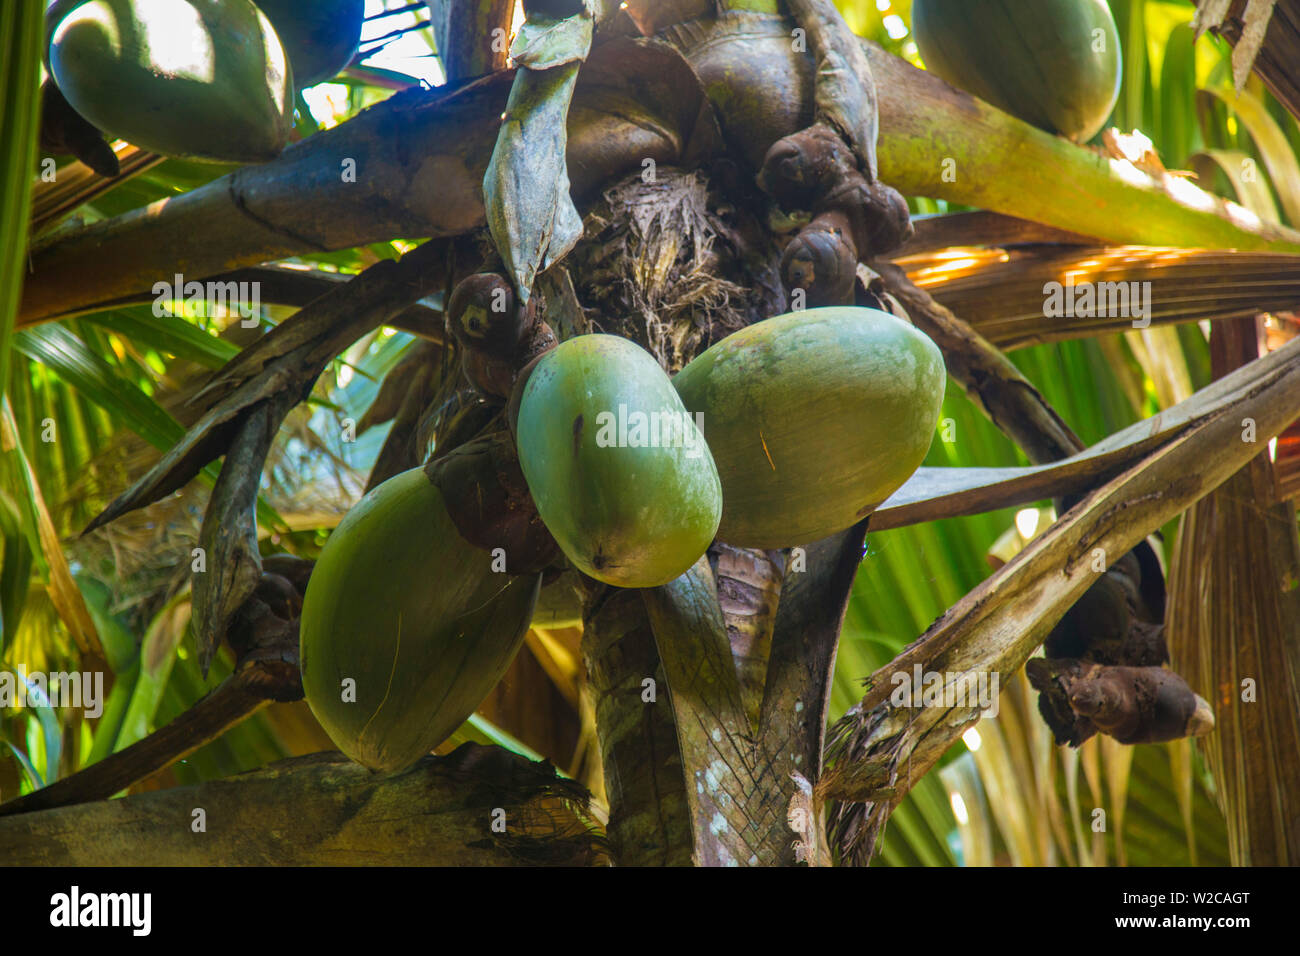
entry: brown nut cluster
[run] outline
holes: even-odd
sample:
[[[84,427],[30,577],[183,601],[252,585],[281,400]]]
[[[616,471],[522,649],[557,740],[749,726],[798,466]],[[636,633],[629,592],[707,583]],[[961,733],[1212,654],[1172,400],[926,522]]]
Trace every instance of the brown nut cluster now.
[[[859,168],[851,149],[833,129],[819,123],[778,140],[768,151],[756,182],[782,209],[810,211],[814,218],[792,241],[782,261],[782,276],[788,292],[802,291],[807,307],[853,303],[857,262],[897,249],[913,234],[905,200],[897,191],[882,183],[870,181]]]
[[[1169,660],[1160,608],[1151,607],[1152,582],[1145,580],[1142,566],[1135,552],[1129,552],[1111,566],[1064,615],[1044,642],[1044,658],[1027,661],[1026,672],[1032,686],[1039,691],[1038,709],[1058,743],[1077,747],[1099,731],[1125,744],[1159,742],[1207,733],[1215,724],[1209,705],[1193,691],[1181,676],[1163,666]],[[1146,576],[1159,573],[1158,567],[1150,567]]]
[[[1089,663],[1075,659],[1033,659],[1025,666],[1032,685],[1040,692],[1039,709],[1056,734],[1056,741],[1077,747],[1099,730],[1123,744],[1163,742],[1207,733],[1215,726],[1208,703],[1194,693],[1181,676],[1161,666],[1128,667]]]

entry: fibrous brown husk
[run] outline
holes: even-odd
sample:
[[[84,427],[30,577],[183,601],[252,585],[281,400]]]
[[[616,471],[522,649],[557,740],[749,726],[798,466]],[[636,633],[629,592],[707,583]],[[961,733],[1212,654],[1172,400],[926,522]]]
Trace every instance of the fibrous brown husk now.
[[[778,276],[780,252],[746,210],[755,204],[724,198],[706,174],[661,166],[626,178],[608,190],[586,218],[586,240],[569,258],[578,301],[584,306],[587,326],[579,330],[619,333],[644,345],[670,373],[679,369],[695,354],[736,329],[785,310],[785,299]]]

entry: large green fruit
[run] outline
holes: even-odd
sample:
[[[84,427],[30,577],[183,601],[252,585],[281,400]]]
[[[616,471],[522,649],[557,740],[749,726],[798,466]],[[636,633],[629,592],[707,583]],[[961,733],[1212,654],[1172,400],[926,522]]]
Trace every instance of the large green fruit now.
[[[943,357],[932,341],[908,323],[876,309],[827,307],[774,317],[733,333],[691,361],[673,381],[688,410],[703,413],[703,429],[722,481],[724,508],[717,538],[737,546],[771,548],[805,544],[849,527],[878,506],[918,468],[928,451],[937,422],[946,381]]]
[[[299,89],[316,84],[335,76],[347,66],[359,48],[366,0],[256,0],[258,6],[270,20],[291,62],[295,85]]]
[[[1081,142],[1091,139],[1107,120],[1119,95],[1122,65],[1118,32],[1106,0],[913,0],[912,13],[913,33],[926,67],[958,87],[1034,125]]]
[[[540,584],[540,575],[513,576],[493,571],[493,554],[471,546],[458,535],[439,492],[420,467],[391,478],[364,496],[331,534],[312,573],[304,599],[300,628],[300,655],[304,692],[314,714],[342,752],[373,770],[399,770],[409,766],[448,737],[470,716],[509,666],[527,631]],[[354,696],[345,698],[347,679],[355,681]]]
[[[85,0],[46,0],[46,7],[44,17],[44,29],[45,43],[43,51],[43,62],[48,73],[50,71],[49,56],[49,43],[60,20]]]
[[[268,19],[248,0],[88,0],[63,15],[54,30],[49,51],[50,69],[60,90],[77,113],[111,137],[119,137],[139,147],[169,156],[231,162],[258,162],[273,159],[285,146],[292,123],[293,101],[292,78],[286,55]]]
[[[664,372],[649,354],[628,339],[611,335],[583,335],[568,340],[538,360],[519,397],[516,433],[520,464],[540,516],[568,558],[583,572],[606,583],[624,587],[652,587],[671,581],[692,566],[712,542],[722,509],[721,488],[711,453]]]

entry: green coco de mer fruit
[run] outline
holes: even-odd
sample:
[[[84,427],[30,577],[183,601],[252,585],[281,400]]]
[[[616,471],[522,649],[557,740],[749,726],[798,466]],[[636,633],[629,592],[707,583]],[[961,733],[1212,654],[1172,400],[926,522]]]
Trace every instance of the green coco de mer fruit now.
[[[922,464],[936,428],[946,380],[943,356],[931,340],[908,323],[876,309],[831,306],[774,317],[733,333],[694,359],[673,380],[688,410],[702,413],[704,431],[722,480],[724,509],[717,538],[737,546],[771,548],[806,544],[851,526],[885,500]]]
[[[914,0],[912,11],[913,33],[926,67],[954,85],[1038,127],[1085,143],[1102,128],[1117,100],[1121,84],[1122,60],[1117,28],[1106,0]]]
[[[540,516],[567,557],[582,572],[604,582],[623,587],[652,587],[671,581],[692,566],[713,540],[722,510],[721,486],[711,453],[664,371],[648,353],[628,339],[611,335],[583,335],[564,342],[537,362],[521,390],[515,427],[520,464]]]
[[[275,158],[285,146],[292,125],[293,95],[291,68],[270,21],[248,0],[86,0],[59,18],[50,43],[49,65],[56,84],[73,109],[105,134],[167,156],[231,162],[260,162]]]
[[[420,467],[393,477],[368,493],[344,518],[324,546],[305,593],[300,629],[300,655],[304,692],[314,714],[341,751],[372,770],[395,771],[408,767],[452,734],[474,711],[511,663],[528,629],[540,585],[540,575],[513,576],[493,570],[492,554],[467,544],[456,531],[439,492]]]
[[[296,88],[311,86],[335,76],[348,65],[359,48],[365,9],[365,0],[256,0],[257,5],[270,20],[290,60]]]

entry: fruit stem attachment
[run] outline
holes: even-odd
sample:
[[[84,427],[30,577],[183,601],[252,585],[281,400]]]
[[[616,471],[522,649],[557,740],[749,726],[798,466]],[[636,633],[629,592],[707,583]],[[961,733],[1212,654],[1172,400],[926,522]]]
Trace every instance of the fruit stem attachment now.
[[[449,300],[445,319],[447,333],[463,351],[463,367],[468,382],[486,396],[503,400],[509,398],[519,371],[533,359],[556,345],[556,336],[540,315],[541,303],[536,296],[525,305],[520,304],[510,283],[501,274],[484,272],[470,275],[457,284]]]

